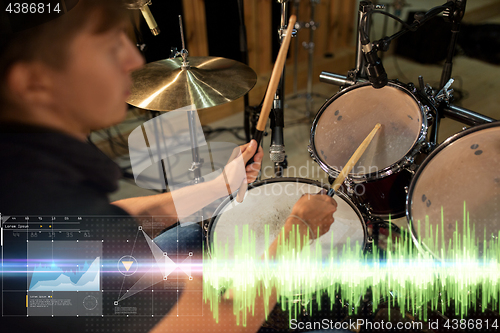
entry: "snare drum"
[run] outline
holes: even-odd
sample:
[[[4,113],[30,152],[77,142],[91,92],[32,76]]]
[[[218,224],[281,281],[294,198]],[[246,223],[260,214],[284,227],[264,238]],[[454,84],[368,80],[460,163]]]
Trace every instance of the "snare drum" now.
[[[238,203],[234,200],[226,199],[217,209],[208,227],[207,246],[210,252],[213,246],[215,232],[217,233],[218,247],[227,243],[230,259],[234,256],[235,238],[235,225],[241,230],[244,225],[248,225],[250,230],[255,233],[256,243],[256,255],[261,256],[265,250],[265,225],[269,225],[269,245],[279,235],[280,231],[291,212],[294,205],[303,194],[312,193],[316,194],[325,187],[320,183],[312,180],[296,178],[275,178],[252,184],[249,188],[242,203]],[[364,220],[360,212],[345,194],[340,193],[334,197],[338,205],[337,210],[333,215],[335,220],[328,232],[320,237],[324,257],[327,258],[331,250],[331,234],[333,231],[333,247],[341,251],[348,238],[352,246],[358,243],[364,251],[367,241],[367,234]]]
[[[371,215],[385,218],[390,215],[394,217],[405,216],[405,203],[406,193],[405,188],[409,185],[412,174],[408,169],[424,143],[427,131],[426,107],[401,83],[389,82],[387,86],[375,90],[369,83],[357,84],[341,91],[323,105],[314,120],[311,131],[309,150],[313,158],[331,177],[336,178],[351,156],[378,122],[382,126],[365,152],[346,179],[347,191],[356,202],[365,206]]]
[[[436,257],[441,258],[441,248],[446,249],[456,229],[461,235],[475,231],[475,238],[482,242],[485,234],[490,240],[492,235],[497,238],[500,227],[500,123],[496,122],[471,128],[449,138],[434,150],[422,164],[416,173],[411,183],[407,198],[407,218],[414,241],[433,253]],[[464,230],[464,218],[469,220],[469,230]],[[434,232],[430,243],[431,227]],[[417,233],[419,220],[421,233]],[[436,243],[436,229],[439,229]]]

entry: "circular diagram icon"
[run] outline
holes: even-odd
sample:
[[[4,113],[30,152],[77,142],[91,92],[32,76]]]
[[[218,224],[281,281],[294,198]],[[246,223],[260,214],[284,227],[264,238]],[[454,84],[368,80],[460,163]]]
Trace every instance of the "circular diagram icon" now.
[[[93,310],[97,307],[98,303],[97,299],[93,296],[89,295],[90,296],[86,296],[83,301],[83,306],[88,310]]]

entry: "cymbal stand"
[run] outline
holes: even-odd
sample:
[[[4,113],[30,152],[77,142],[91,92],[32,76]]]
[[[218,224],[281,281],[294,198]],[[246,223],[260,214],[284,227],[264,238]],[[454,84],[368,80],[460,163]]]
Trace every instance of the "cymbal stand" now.
[[[319,27],[319,23],[314,21],[315,15],[315,8],[318,3],[319,5],[320,0],[310,0],[311,9],[309,22],[297,22],[295,26],[297,32],[303,28],[309,28],[309,42],[303,42],[302,45],[304,49],[308,50],[308,67],[307,86],[305,94],[297,94],[298,70],[298,41],[296,40],[294,47],[294,95],[288,99],[292,100],[299,98],[306,98],[306,110],[305,114],[307,118],[310,118],[313,112],[313,96],[326,99],[329,97],[313,93],[312,89],[314,64],[313,63],[314,49],[315,51],[314,34],[315,30]],[[297,16],[298,14],[299,1],[295,0],[294,5]]]
[[[187,112],[188,116],[188,124],[189,128],[192,157],[193,160],[191,166],[188,170],[194,173],[194,178],[192,181],[193,184],[204,182],[204,178],[201,175],[201,168],[204,161],[200,156],[197,142],[196,123],[195,118],[197,110],[190,110]],[[183,57],[183,62],[181,66],[182,70],[186,70],[190,68],[188,57],[189,53],[185,46],[185,41],[181,15],[179,15],[179,22],[181,38],[182,46],[182,50],[179,52],[173,52],[172,58],[179,56]]]

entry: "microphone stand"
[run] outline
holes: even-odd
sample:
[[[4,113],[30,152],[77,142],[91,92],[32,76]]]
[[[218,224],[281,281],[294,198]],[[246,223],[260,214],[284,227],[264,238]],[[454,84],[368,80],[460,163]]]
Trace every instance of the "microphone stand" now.
[[[272,131],[271,140],[271,144],[269,152],[271,161],[274,162],[274,171],[275,177],[282,177],[284,168],[286,168],[287,164],[286,158],[283,132],[284,124],[284,85],[285,67],[284,67],[278,87],[275,96],[271,113],[271,127]],[[288,21],[288,0],[277,0],[281,5],[281,25],[279,31],[279,39],[281,44],[285,35]]]
[[[461,24],[461,21],[465,12],[466,0],[455,0],[455,5],[445,13],[445,18],[449,18],[446,20],[452,23],[451,33],[452,34],[448,48],[447,57],[443,69],[439,89],[445,89],[447,82],[450,80],[453,66],[453,60]],[[434,123],[432,125],[430,135],[430,142],[433,148],[437,146],[438,142],[438,130],[441,119],[444,118],[444,108],[446,103],[441,103],[437,110]],[[449,102],[449,94],[444,94],[448,97],[446,102]]]
[[[356,41],[355,62],[355,68],[348,72],[348,79],[355,81],[359,78],[367,79],[367,75],[364,56],[362,51],[361,42],[362,24],[366,19],[367,25],[368,30],[370,26],[369,17],[365,19],[366,14],[371,11],[375,8],[371,1],[360,1],[358,11],[357,37]]]

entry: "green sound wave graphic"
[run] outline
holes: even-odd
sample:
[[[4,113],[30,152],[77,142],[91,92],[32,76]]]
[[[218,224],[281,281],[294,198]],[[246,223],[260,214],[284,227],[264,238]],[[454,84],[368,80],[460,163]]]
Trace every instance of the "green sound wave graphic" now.
[[[390,299],[393,305],[398,305],[402,314],[407,311],[426,321],[429,309],[444,312],[454,300],[456,316],[464,317],[472,308],[499,310],[500,288],[500,244],[498,240],[500,233],[489,235],[484,230],[482,242],[475,234],[475,227],[471,224],[464,207],[463,234],[458,233],[458,221],[452,238],[445,242],[443,216],[440,227],[433,230],[427,218],[423,227],[427,236],[415,243],[408,234],[404,233],[393,241],[390,233],[387,241],[390,251],[382,251],[374,246],[372,253],[363,253],[361,244],[347,242],[340,250],[331,246],[329,255],[325,258],[320,242],[310,243],[308,235],[302,235],[294,228],[285,242],[279,242],[276,255],[272,258],[267,251],[261,256],[256,253],[256,237],[246,224],[240,231],[236,226],[234,256],[230,255],[227,243],[219,242],[215,234],[210,258],[204,258],[203,271],[203,295],[205,302],[210,302],[214,318],[218,321],[218,304],[227,289],[231,289],[235,315],[239,324],[246,325],[247,316],[252,313],[258,296],[263,296],[264,306],[268,308],[272,288],[276,289],[279,301],[283,310],[288,310],[291,319],[297,315],[301,304],[307,304],[312,314],[314,300],[324,293],[328,293],[333,307],[337,295],[349,306],[349,314],[357,313],[361,298],[370,290],[373,297],[373,309],[385,300]],[[265,232],[266,250],[270,246],[269,229],[266,225]],[[420,236],[421,226],[418,220],[416,228]]]

